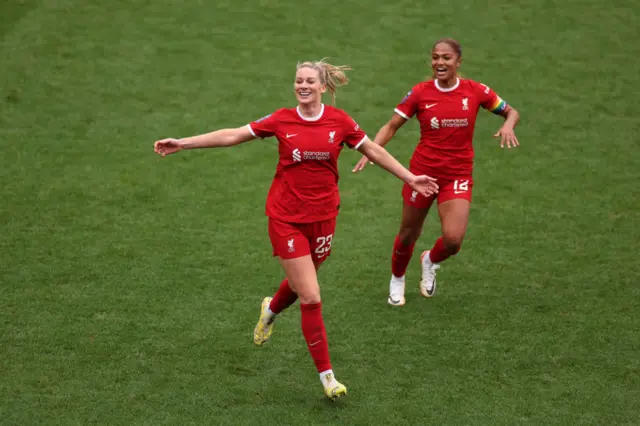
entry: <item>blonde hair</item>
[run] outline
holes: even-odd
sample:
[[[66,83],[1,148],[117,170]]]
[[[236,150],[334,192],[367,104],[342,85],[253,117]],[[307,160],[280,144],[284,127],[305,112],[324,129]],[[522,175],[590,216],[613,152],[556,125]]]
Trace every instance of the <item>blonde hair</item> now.
[[[303,68],[310,68],[318,71],[321,85],[326,85],[332,96],[333,105],[335,104],[336,94],[336,90],[338,86],[346,85],[349,81],[344,71],[352,70],[351,66],[345,65],[336,66],[326,62],[327,57],[317,61],[306,61],[297,64],[296,70]]]

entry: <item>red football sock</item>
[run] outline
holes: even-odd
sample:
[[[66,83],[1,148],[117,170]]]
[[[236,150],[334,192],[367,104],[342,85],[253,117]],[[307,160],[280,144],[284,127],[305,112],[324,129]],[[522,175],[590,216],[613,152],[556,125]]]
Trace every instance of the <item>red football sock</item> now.
[[[274,314],[278,314],[293,304],[298,299],[298,295],[293,291],[289,285],[288,279],[285,278],[282,282],[278,290],[275,294],[273,298],[270,303],[269,308]]]
[[[414,249],[415,243],[408,245],[403,245],[397,235],[394,242],[392,258],[392,274],[397,277],[401,277],[405,275],[407,267],[411,259]]]
[[[451,256],[456,254],[459,250],[453,253],[447,250],[442,237],[439,237],[432,248],[429,253],[429,257],[432,263],[439,263],[445,260]]]
[[[300,304],[301,314],[301,324],[303,333],[308,346],[309,353],[313,359],[319,373],[332,369],[329,354],[327,337],[322,315],[321,302],[314,304]]]

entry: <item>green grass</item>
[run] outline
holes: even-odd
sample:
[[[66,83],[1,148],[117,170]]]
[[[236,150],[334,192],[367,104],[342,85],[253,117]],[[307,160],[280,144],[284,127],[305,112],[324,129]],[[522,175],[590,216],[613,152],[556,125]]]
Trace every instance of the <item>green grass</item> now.
[[[445,2],[324,0],[305,4],[273,0],[176,2],[165,0],[98,1],[94,0],[11,1],[0,4],[0,178],[0,424],[361,424],[559,424],[640,424],[640,264],[637,259],[640,237],[638,128],[639,6],[631,0]],[[410,263],[408,305],[398,310],[386,305],[391,245],[399,224],[401,183],[375,167],[355,176],[348,171],[360,156],[346,151],[341,161],[343,205],[331,260],[320,273],[333,365],[351,394],[335,405],[325,401],[299,328],[299,310],[294,307],[279,319],[271,345],[258,349],[250,343],[261,297],[274,292],[282,275],[270,252],[263,205],[277,159],[274,141],[256,142],[226,150],[190,152],[163,160],[152,153],[153,140],[240,125],[295,102],[291,92],[296,61],[325,57],[354,66],[350,84],[339,91],[338,101],[372,137],[408,89],[427,74],[426,57],[433,40],[452,35],[464,44],[464,75],[488,84],[522,113],[517,133],[522,145],[516,152],[501,151],[491,137],[501,120],[483,112],[477,126],[474,201],[468,235],[462,252],[439,270],[439,295],[431,301],[419,298],[417,257]],[[417,139],[417,124],[411,121],[387,147],[406,164]],[[438,235],[438,220],[431,216],[418,249],[428,248]]]

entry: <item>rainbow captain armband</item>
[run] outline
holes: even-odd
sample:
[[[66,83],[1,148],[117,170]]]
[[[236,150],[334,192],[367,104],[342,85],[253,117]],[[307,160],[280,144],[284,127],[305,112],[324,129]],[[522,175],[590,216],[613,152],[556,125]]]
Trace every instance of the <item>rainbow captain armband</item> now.
[[[488,108],[490,112],[491,112],[498,115],[502,114],[506,109],[507,107],[507,103],[502,99],[498,96],[496,96],[496,99],[490,108]]]

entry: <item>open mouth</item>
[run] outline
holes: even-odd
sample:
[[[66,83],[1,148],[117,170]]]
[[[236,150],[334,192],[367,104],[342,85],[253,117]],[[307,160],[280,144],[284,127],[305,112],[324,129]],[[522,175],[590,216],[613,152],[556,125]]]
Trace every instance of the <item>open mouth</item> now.
[[[307,98],[311,96],[311,92],[303,91],[299,91],[298,94],[301,98]]]
[[[439,76],[444,76],[447,72],[447,68],[445,67],[436,67],[436,74]]]

